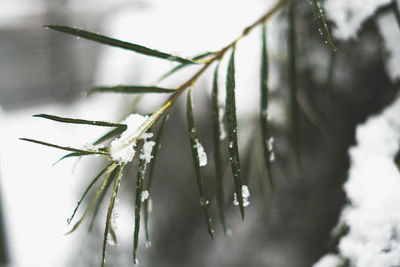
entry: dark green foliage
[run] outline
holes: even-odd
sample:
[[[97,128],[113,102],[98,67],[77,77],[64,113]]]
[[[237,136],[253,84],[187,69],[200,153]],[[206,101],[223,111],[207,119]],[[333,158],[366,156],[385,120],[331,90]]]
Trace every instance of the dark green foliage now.
[[[117,167],[118,169],[118,174],[116,179],[114,183],[112,194],[110,200],[109,207],[107,212],[106,223],[104,234],[103,244],[102,255],[102,265],[100,266],[104,267],[105,264],[106,250],[107,243],[108,237],[111,227],[112,214],[113,212],[115,201],[118,191],[122,177],[122,173],[125,165],[123,163],[122,165]]]
[[[126,125],[124,124],[110,123],[112,122],[97,121],[89,120],[77,119],[61,117],[53,115],[45,114],[39,114],[32,116],[35,117],[43,118],[59,122],[77,124],[81,124],[97,126],[110,127],[126,127]]]
[[[173,93],[177,91],[174,89],[164,88],[152,86],[136,86],[124,85],[120,85],[118,86],[113,86],[109,87],[105,86],[100,86],[92,88],[89,92],[89,94],[97,92],[103,92],[122,93],[132,94],[151,93]]]
[[[107,172],[101,184],[95,194],[95,195],[89,205],[85,212],[80,219],[67,234],[69,234],[75,231],[85,219],[86,217],[89,213],[92,207],[93,207],[97,200],[100,195],[104,189],[107,182],[110,178],[110,175],[117,166],[117,164],[115,163],[111,163],[107,168]]]
[[[160,77],[159,81],[161,81],[163,80],[185,67],[189,65],[187,64],[180,64],[178,65]],[[200,60],[216,53],[212,52],[206,52],[192,58],[193,62],[194,61]]]
[[[92,218],[90,222],[88,230],[89,232],[93,229],[96,219],[98,213],[101,206],[106,195],[106,194],[114,181],[120,169],[116,168],[111,172],[110,177],[107,181],[103,189],[98,198],[98,200],[95,204],[94,210],[93,211]]]
[[[158,153],[161,145],[161,140],[164,132],[164,128],[169,115],[165,114],[157,133],[155,140],[155,144],[153,148],[151,153],[152,159],[150,163],[148,182],[146,186],[146,190],[150,193],[150,191],[154,175],[155,163],[156,165]],[[145,228],[146,238],[147,242],[150,242],[149,232],[148,225],[149,212],[150,200],[151,202],[150,197],[145,200],[144,205],[144,218]]]
[[[212,128],[213,134],[216,195],[220,220],[225,233],[227,233],[227,228],[224,210],[224,180],[223,182],[225,160],[220,137],[223,131],[222,114],[218,100],[218,82],[219,62],[223,59],[227,52],[231,52],[226,75],[226,85],[225,114],[227,125],[227,137],[229,160],[234,183],[234,192],[242,219],[244,219],[244,205],[247,205],[247,199],[243,197],[249,179],[244,178],[251,175],[250,166],[256,163],[260,170],[264,170],[260,157],[260,162],[252,162],[261,149],[253,153],[259,141],[259,137],[250,141],[251,145],[247,146],[247,156],[243,163],[242,172],[239,154],[237,117],[236,111],[235,51],[237,43],[258,25],[262,25],[262,49],[260,83],[261,98],[259,115],[264,163],[272,191],[274,184],[271,167],[273,159],[271,127],[268,120],[269,89],[268,85],[269,73],[266,31],[266,24],[270,17],[289,2],[288,23],[288,83],[290,90],[289,98],[292,136],[293,145],[298,166],[301,168],[299,132],[299,117],[298,113],[301,96],[298,91],[297,84],[296,23],[296,0],[279,0],[264,15],[243,30],[241,35],[216,52],[209,52],[187,59],[135,44],[122,41],[80,29],[65,26],[49,25],[44,27],[104,44],[133,51],[144,55],[179,62],[161,77],[160,81],[190,65],[200,65],[196,72],[182,83],[173,88],[150,86],[119,85],[115,86],[95,86],[88,93],[103,92],[135,94],[157,93],[170,94],[162,106],[157,109],[136,129],[137,133],[123,145],[135,146],[143,139],[141,134],[152,132],[155,125],[162,116],[163,118],[155,139],[156,143],[151,152],[152,160],[149,167],[149,178],[147,184],[143,184],[149,160],[141,157],[138,163],[135,204],[135,224],[133,238],[133,257],[136,264],[139,242],[141,207],[143,201],[146,239],[150,240],[148,226],[150,198],[144,198],[143,193],[151,189],[156,161],[165,125],[170,109],[187,89],[187,122],[191,151],[201,207],[206,223],[208,232],[213,240],[214,234],[209,213],[209,202],[206,198],[201,171],[202,163],[199,157],[199,144],[194,121],[192,91],[193,86],[209,67],[218,63],[215,69],[212,87]],[[23,140],[72,152],[59,159],[97,154],[102,155],[109,161],[108,165],[90,182],[79,201],[68,222],[73,219],[82,202],[96,183],[104,177],[82,217],[73,227],[70,233],[76,230],[94,206],[93,217],[88,230],[92,229],[94,222],[108,189],[113,187],[107,213],[102,250],[102,266],[104,267],[106,254],[107,240],[116,241],[117,238],[111,221],[115,203],[125,163],[116,161],[110,151],[114,151],[114,147],[79,149],[56,145],[32,139],[20,138]],[[47,114],[39,114],[34,116],[64,123],[81,124],[93,126],[114,127],[93,143],[93,145],[109,142],[123,133],[127,128],[127,124],[60,117]],[[318,0],[312,0],[316,20],[325,41],[333,50],[338,51],[333,44]],[[333,73],[333,64],[329,73]]]
[[[135,208],[135,224],[134,228],[133,245],[133,258],[134,262],[137,262],[137,258],[136,254],[138,246],[139,237],[140,225],[140,215],[142,202],[143,186],[143,181],[145,176],[147,165],[147,160],[144,158],[140,158],[139,164],[138,165],[138,169],[136,187]]]
[[[126,126],[122,126],[117,128],[116,128],[110,131],[101,137],[93,143],[93,145],[97,145],[107,140],[119,135],[120,134],[126,130],[127,128]]]
[[[62,146],[57,145],[41,141],[27,138],[20,138],[20,140],[26,141],[39,144],[42,145],[51,147],[63,150],[74,152],[85,154],[93,154],[108,155],[108,153],[100,150],[92,151],[85,150],[68,147]]]
[[[149,56],[156,57],[169,60],[187,64],[191,64],[195,63],[194,61],[182,58],[152,49],[139,45],[123,41],[108,37],[81,29],[66,26],[54,25],[44,25],[45,28],[51,29],[83,38],[107,45],[125,49]]]
[[[221,148],[221,141],[220,139],[223,125],[221,125],[220,119],[221,113],[219,102],[218,99],[219,92],[218,81],[218,77],[219,63],[215,69],[214,73],[212,91],[212,118],[213,134],[214,154],[214,158],[216,177],[215,176],[216,184],[216,195],[217,199],[220,218],[224,232],[225,233],[227,232],[227,228],[226,223],[224,209],[224,200],[223,171],[223,166]]]
[[[92,153],[90,152],[74,152],[70,153],[62,157],[53,164],[53,166],[60,162],[61,161],[67,158],[75,157],[79,157],[88,155],[92,155]]]
[[[319,0],[312,0],[312,3],[314,15],[318,25],[318,30],[320,34],[324,39],[325,44],[328,44],[330,48],[331,48],[333,52],[337,52],[338,50],[333,43],[323,14],[323,10],[322,8]]]
[[[228,146],[230,163],[235,185],[235,189],[236,195],[238,199],[240,212],[243,220],[244,218],[244,211],[242,191],[242,185],[240,164],[237,131],[236,105],[235,98],[235,64],[234,60],[235,52],[235,48],[233,48],[230,58],[228,67],[226,87],[226,114],[228,134],[228,140],[229,144]]]
[[[209,235],[213,238],[214,231],[211,224],[211,219],[208,212],[208,206],[209,202],[204,195],[203,182],[201,175],[200,167],[199,152],[199,144],[194,123],[193,109],[192,96],[192,88],[189,88],[188,92],[187,101],[187,121],[190,140],[190,145],[194,166],[195,173],[199,192],[200,196],[200,204],[203,211],[207,226]]]
[[[105,167],[91,182],[86,189],[82,195],[81,199],[78,201],[77,205],[72,214],[70,218],[67,219],[68,224],[70,224],[70,223],[74,217],[77,211],[80,206],[80,205],[86,196],[87,194],[93,186],[100,178],[109,168],[113,163],[111,163]]]

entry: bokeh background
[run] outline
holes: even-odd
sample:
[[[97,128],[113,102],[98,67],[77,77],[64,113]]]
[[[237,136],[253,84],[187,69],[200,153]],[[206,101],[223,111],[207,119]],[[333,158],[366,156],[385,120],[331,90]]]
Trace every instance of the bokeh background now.
[[[297,12],[299,109],[302,169],[298,169],[294,155],[288,115],[287,14],[286,6],[268,25],[268,40],[271,62],[271,124],[276,144],[273,171],[277,189],[272,195],[262,161],[258,121],[260,49],[260,32],[258,28],[239,43],[237,50],[237,92],[242,170],[251,192],[245,220],[241,221],[238,209],[232,204],[233,188],[229,167],[224,175],[227,224],[233,234],[224,236],[218,217],[215,194],[210,102],[211,70],[197,83],[195,93],[195,112],[199,138],[209,156],[209,164],[204,170],[206,191],[211,203],[212,217],[216,232],[215,240],[210,240],[201,213],[190,154],[183,100],[173,109],[165,131],[152,189],[153,210],[150,220],[151,248],[145,248],[144,238],[140,239],[139,256],[140,266],[311,266],[322,255],[336,249],[331,232],[337,222],[340,211],[346,200],[342,190],[349,164],[347,150],[354,142],[355,127],[370,115],[379,112],[393,100],[398,92],[399,82],[387,76],[384,62],[388,56],[376,20],[391,10],[384,7],[364,23],[357,39],[336,43],[340,50],[334,57],[319,35],[310,4],[299,0]],[[174,64],[101,45],[44,29],[43,24],[59,24],[79,27],[184,56],[192,56],[205,51],[217,50],[239,35],[242,29],[254,21],[274,4],[273,0],[230,1],[130,0],[107,1],[47,0],[3,0],[0,4],[0,262],[6,267],[51,266],[100,266],[105,209],[91,234],[86,232],[87,224],[71,235],[65,236],[69,228],[66,222],[86,185],[105,164],[101,159],[69,159],[52,166],[64,153],[56,150],[20,141],[21,136],[64,145],[80,147],[95,140],[103,132],[92,127],[60,124],[31,117],[35,114],[46,113],[67,117],[119,121],[131,112],[148,113],[158,107],[164,98],[156,96],[144,97],[138,105],[135,96],[105,94],[85,97],[83,93],[94,85],[133,84],[152,84]],[[132,266],[133,206],[136,169],[134,162],[122,181],[119,199],[117,225],[119,244],[110,248],[106,258],[109,266]],[[189,70],[166,81],[166,86],[177,85],[191,75]],[[221,70],[227,66],[223,60]]]

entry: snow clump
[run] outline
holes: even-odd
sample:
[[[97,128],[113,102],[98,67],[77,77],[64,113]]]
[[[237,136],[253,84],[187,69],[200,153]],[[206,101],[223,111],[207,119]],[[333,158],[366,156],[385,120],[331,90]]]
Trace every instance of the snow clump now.
[[[153,156],[151,155],[153,147],[155,144],[155,142],[153,141],[145,141],[145,143],[144,143],[140,157],[140,159],[142,159],[146,160],[146,164],[148,164]]]
[[[328,254],[321,258],[315,265],[314,263],[313,267],[333,267],[340,266],[341,262],[341,258],[336,255],[332,254]]]
[[[110,150],[112,159],[118,161],[122,163],[126,163],[131,161],[135,155],[135,148],[138,139],[143,139],[145,140],[152,137],[153,133],[146,133],[145,130],[146,122],[149,116],[144,116],[140,114],[130,114],[123,123],[127,125],[127,129],[122,133],[120,137],[112,141]],[[150,144],[146,145],[150,147]]]
[[[242,194],[243,206],[245,207],[249,205],[250,203],[248,199],[250,197],[250,193],[247,185],[242,185]],[[235,193],[234,192],[234,197],[233,204],[236,206],[240,205],[239,204],[239,202],[237,198],[237,194]]]
[[[379,115],[369,118],[364,124],[357,127],[356,137],[357,145],[349,150],[351,162],[348,180],[344,186],[349,202],[342,211],[339,225],[346,225],[350,228],[348,234],[341,238],[338,247],[340,256],[351,261],[351,266],[360,267],[385,267],[400,266],[400,173],[394,159],[399,150],[400,134],[400,99],[397,99],[392,105],[387,108]],[[327,260],[323,258],[313,267],[336,267],[335,263],[322,265],[321,262]]]
[[[344,39],[355,38],[357,33],[360,29],[363,23],[368,17],[372,16],[377,9],[382,6],[388,4],[393,0],[326,0],[324,4],[324,9],[327,15],[328,19],[333,21],[336,26],[333,31],[334,36],[340,39]]]
[[[200,167],[206,166],[208,162],[207,157],[207,155],[203,147],[200,142],[196,139],[196,149],[198,154],[199,162]]]

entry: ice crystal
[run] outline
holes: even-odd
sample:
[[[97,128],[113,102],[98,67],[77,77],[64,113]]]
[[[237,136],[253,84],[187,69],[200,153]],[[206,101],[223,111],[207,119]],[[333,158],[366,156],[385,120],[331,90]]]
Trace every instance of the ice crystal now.
[[[203,147],[200,142],[196,139],[196,147],[198,155],[199,160],[199,164],[201,167],[206,166],[208,161],[207,160],[207,155]]]
[[[250,203],[248,199],[250,197],[250,193],[248,188],[247,185],[242,185],[242,194],[243,206],[245,207],[249,205]],[[239,206],[239,202],[237,198],[237,194],[235,193],[234,192],[234,197],[233,204],[237,206],[238,204]]]

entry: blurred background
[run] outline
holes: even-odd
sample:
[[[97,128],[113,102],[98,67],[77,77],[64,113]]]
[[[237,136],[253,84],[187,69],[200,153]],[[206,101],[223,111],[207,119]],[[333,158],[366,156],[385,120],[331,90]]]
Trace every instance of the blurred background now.
[[[354,142],[355,127],[370,115],[379,112],[393,100],[398,92],[399,82],[386,74],[385,60],[389,57],[376,20],[392,11],[386,6],[365,22],[356,40],[335,42],[341,51],[334,57],[319,35],[310,4],[306,1],[298,1],[297,18],[299,110],[302,170],[296,165],[288,116],[287,11],[286,6],[268,23],[268,43],[270,50],[271,123],[276,145],[273,169],[276,191],[271,193],[263,163],[258,122],[260,50],[260,30],[256,30],[237,45],[237,95],[239,122],[239,136],[243,175],[249,186],[251,195],[243,223],[237,207],[233,206],[233,187],[229,166],[224,175],[227,225],[233,234],[224,236],[218,217],[215,195],[210,98],[212,69],[197,83],[195,93],[195,113],[199,139],[207,152],[209,164],[203,172],[216,234],[214,240],[210,240],[202,217],[191,159],[183,101],[173,109],[167,124],[156,169],[152,191],[153,211],[150,218],[151,248],[145,248],[145,240],[141,237],[139,249],[140,266],[311,266],[323,254],[336,249],[331,233],[346,200],[341,188],[349,165],[347,151]],[[131,112],[147,113],[153,111],[166,98],[157,96],[143,97],[138,106],[136,97],[108,94],[85,97],[83,93],[95,85],[138,84],[150,85],[174,64],[146,57],[44,29],[43,24],[57,24],[78,27],[183,56],[192,56],[205,51],[216,51],[231,41],[275,3],[271,0],[213,0],[198,1],[164,0],[86,0],[3,0],[0,5],[0,239],[0,265],[6,267],[49,266],[100,266],[105,213],[103,209],[92,232],[87,233],[85,224],[75,234],[64,236],[69,228],[66,222],[85,187],[104,165],[102,159],[69,159],[52,166],[64,154],[57,150],[23,142],[17,138],[26,137],[69,146],[81,147],[97,139],[103,132],[92,127],[60,124],[31,117],[35,114],[45,113],[74,118],[119,121]],[[107,262],[111,267],[132,265],[132,246],[136,165],[135,161],[125,175],[120,190],[117,224],[118,245],[108,247]],[[164,82],[166,86],[175,86],[189,77],[191,69]],[[225,59],[220,69],[227,68]],[[225,73],[220,73],[223,86]]]

